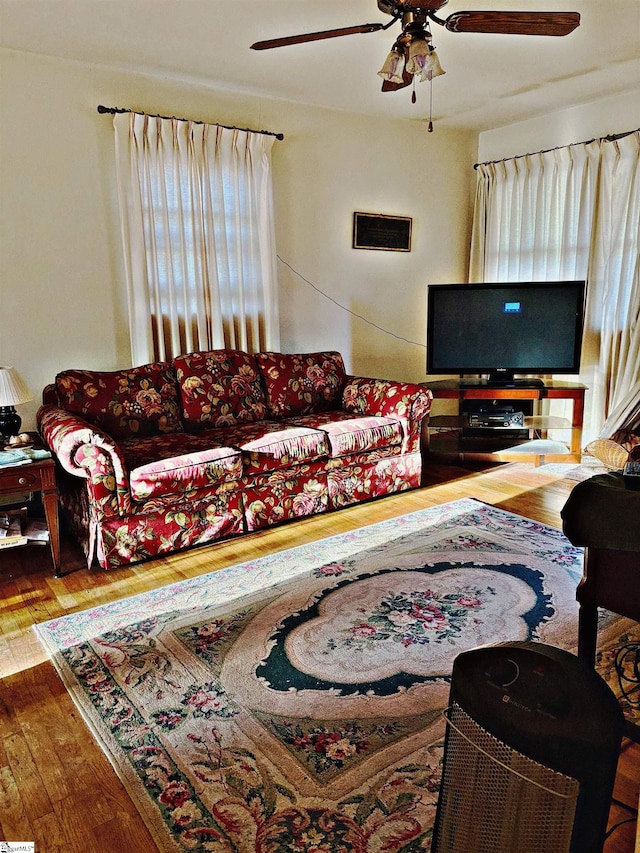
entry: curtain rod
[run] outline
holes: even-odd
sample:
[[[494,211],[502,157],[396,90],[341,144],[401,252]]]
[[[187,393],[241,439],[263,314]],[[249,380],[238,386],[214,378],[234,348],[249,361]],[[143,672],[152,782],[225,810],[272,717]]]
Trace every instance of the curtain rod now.
[[[585,145],[596,141],[601,142],[612,142],[623,138],[634,133],[638,132],[640,128],[616,134],[612,134],[598,138],[594,138],[577,143],[571,143],[567,145],[545,149],[527,154],[516,155],[511,157],[474,164],[474,170],[480,166],[491,165],[505,162],[539,154],[548,153],[577,145]]]
[[[147,115],[152,118],[158,118],[167,120],[186,121],[191,121],[195,124],[208,124],[230,130],[238,130],[251,133],[256,133],[273,136],[281,142],[284,138],[284,134],[263,130],[255,130],[248,128],[241,128],[234,126],[227,126],[212,122],[197,121],[173,116],[166,116],[155,114],[147,114],[141,111],[132,110],[127,108],[109,107],[98,105],[97,112],[101,114],[106,114],[135,113],[139,115]]]

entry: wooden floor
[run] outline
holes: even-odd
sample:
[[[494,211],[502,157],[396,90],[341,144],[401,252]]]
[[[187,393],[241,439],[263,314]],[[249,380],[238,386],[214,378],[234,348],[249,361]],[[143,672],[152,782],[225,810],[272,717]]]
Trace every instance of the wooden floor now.
[[[53,578],[47,548],[36,546],[0,552],[0,841],[36,841],[36,853],[154,853],[157,848],[111,766],[76,710],[31,628],[33,624],[230,565],[460,497],[471,497],[559,528],[560,512],[573,484],[569,480],[543,474],[530,465],[500,465],[486,470],[429,464],[429,484],[424,488],[227,542],[116,571],[86,571],[77,546],[63,539],[63,568],[71,573],[60,579]],[[605,853],[633,853],[640,782],[640,746],[624,740],[616,783],[610,818],[611,833],[605,845]]]

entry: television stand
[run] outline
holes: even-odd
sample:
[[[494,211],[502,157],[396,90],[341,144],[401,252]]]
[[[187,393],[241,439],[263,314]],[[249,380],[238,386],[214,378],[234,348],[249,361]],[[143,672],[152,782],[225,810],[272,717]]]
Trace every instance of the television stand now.
[[[545,388],[545,383],[542,379],[533,377],[527,378],[499,379],[494,379],[490,378],[464,378],[459,380],[459,384],[461,388],[479,388],[502,389],[525,388],[523,389],[536,388]]]
[[[528,429],[530,439],[535,432],[546,436],[549,429],[571,429],[569,454],[559,456],[552,461],[579,462],[581,457],[585,394],[587,387],[583,384],[549,380],[540,385],[533,385],[526,379],[527,385],[516,384],[512,386],[487,384],[486,380],[447,379],[422,383],[432,392],[434,400],[458,400],[458,415],[438,415],[433,409],[427,425],[424,450],[428,453],[452,455],[463,461],[465,456],[471,458],[486,458],[490,461],[538,461],[536,454],[513,453],[511,457],[507,449],[519,443],[514,431],[499,427],[489,430],[477,431],[477,439],[469,435],[468,419],[462,411],[463,400],[488,401],[487,409],[506,407],[505,400],[516,411],[518,401],[535,401],[542,400],[563,399],[572,401],[572,420],[541,416],[525,416],[524,427]]]

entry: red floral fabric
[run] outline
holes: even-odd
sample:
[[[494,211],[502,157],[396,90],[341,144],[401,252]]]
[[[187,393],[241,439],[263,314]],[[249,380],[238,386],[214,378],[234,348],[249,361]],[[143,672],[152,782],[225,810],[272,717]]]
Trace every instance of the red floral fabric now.
[[[182,497],[188,493],[222,482],[238,482],[242,475],[242,458],[240,452],[227,447],[219,447],[198,452],[190,453],[159,460],[130,470],[130,484],[132,499],[142,501],[157,497],[171,496]]]
[[[361,414],[398,418],[402,423],[404,434],[402,453],[411,453],[419,450],[420,446],[422,421],[429,413],[433,396],[427,388],[413,384],[359,377],[350,377],[344,389],[342,400],[343,411]]]
[[[204,428],[223,427],[239,423],[253,422],[264,419],[266,412],[266,405],[255,357],[242,351],[226,350],[204,351],[176,357],[173,362],[179,384],[183,418],[186,429],[198,431]]]
[[[214,494],[229,486],[239,488],[243,470],[242,456],[237,449],[224,445],[220,446],[210,438],[179,433],[125,440],[117,445],[123,469],[128,475],[126,493],[120,505],[120,514],[135,513],[140,507],[142,502],[165,498],[175,501],[190,499],[197,493],[206,490],[207,494]],[[90,464],[85,447],[85,455],[81,457],[85,465]],[[97,470],[98,460],[94,459],[93,464]]]
[[[360,461],[348,465],[344,464],[329,468],[327,475],[330,507],[336,509],[369,499],[410,489],[420,487],[422,466],[420,452],[411,454],[387,456],[376,454],[368,454],[361,457]]]
[[[57,374],[55,383],[61,406],[66,410],[80,415],[91,424],[99,427],[116,439],[183,431],[180,415],[178,388],[175,375],[171,367],[164,363],[154,363],[126,370],[108,372],[88,370],[68,370]]]
[[[158,506],[135,514],[111,520],[99,527],[93,547],[100,565],[109,569],[174,552],[178,550],[230,537],[244,532],[242,496],[237,490],[213,495],[209,495],[198,501],[190,501],[186,495],[177,505],[174,499],[170,506]]]
[[[56,388],[55,383],[49,383],[44,387],[42,394],[42,404],[49,404],[57,406],[61,406],[61,402],[58,396]]]
[[[354,418],[349,413],[331,412],[303,416],[295,420],[301,425],[320,430],[326,434],[330,448],[330,455],[334,457],[388,447],[396,447],[402,444],[403,436],[402,423],[396,419],[369,416]]]
[[[206,436],[181,433],[137,439],[132,439],[121,442],[121,450],[130,478],[131,493],[134,500],[144,500],[151,497],[172,496],[176,498],[203,488],[211,489],[233,481],[238,486],[242,475],[242,458],[238,449],[227,445],[213,432]]]
[[[253,531],[296,518],[304,517],[326,511],[329,507],[329,501],[326,474],[313,466],[302,465],[295,468],[276,472],[265,478],[257,480],[249,480],[244,487],[243,496],[246,526],[248,531]]]
[[[250,424],[209,432],[206,435],[239,448],[242,452],[245,473],[269,472],[296,464],[307,463],[320,459],[327,459],[330,451],[325,433],[318,430],[305,428],[295,424],[272,421],[263,421]]]
[[[47,447],[51,449],[59,464],[69,473],[86,479],[86,486],[93,518],[100,519],[130,511],[129,483],[126,463],[119,444],[102,431],[90,425],[77,415],[52,405],[45,405],[40,408],[37,416],[40,433]]]
[[[160,460],[167,460],[185,454],[197,454],[213,448],[230,447],[226,442],[220,440],[218,432],[214,431],[206,435],[194,435],[186,433],[177,433],[124,440],[118,443],[120,448],[127,470],[148,465]]]
[[[47,404],[39,408],[38,422],[41,435],[59,463],[60,499],[90,563],[95,559],[103,568],[112,568],[233,535],[418,486],[421,478],[420,436],[422,420],[428,413],[432,395],[422,386],[345,375],[341,355],[332,352],[293,356],[268,353],[257,355],[270,407],[279,417],[268,421],[261,415],[268,410],[257,391],[257,374],[250,372],[254,357],[231,350],[180,357],[178,369],[189,389],[183,401],[188,433],[179,418],[182,408],[170,366],[157,364],[120,372],[64,371],[46,391]],[[207,375],[202,385],[195,381],[198,364]]]
[[[340,397],[346,378],[346,373],[342,357],[339,352],[327,351],[307,354],[286,354],[270,352],[258,353],[255,357],[264,383],[268,413],[276,418],[340,408]]]

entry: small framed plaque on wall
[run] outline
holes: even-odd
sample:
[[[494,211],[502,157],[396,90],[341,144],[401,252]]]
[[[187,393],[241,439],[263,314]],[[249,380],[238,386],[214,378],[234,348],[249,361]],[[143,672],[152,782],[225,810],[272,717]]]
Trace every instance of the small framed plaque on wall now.
[[[412,218],[358,212],[354,212],[353,233],[353,248],[389,251],[411,251]]]

